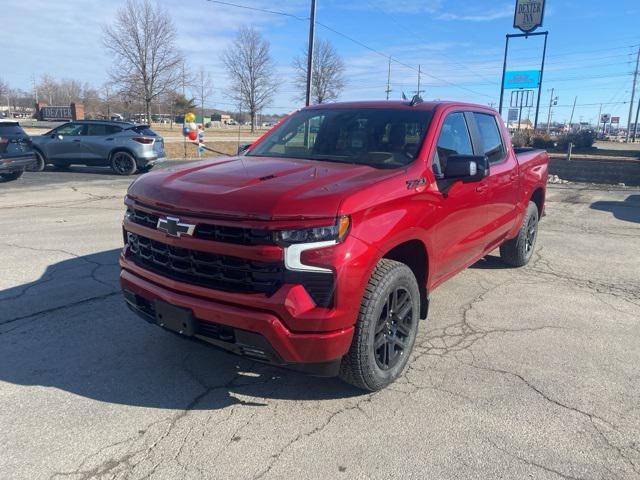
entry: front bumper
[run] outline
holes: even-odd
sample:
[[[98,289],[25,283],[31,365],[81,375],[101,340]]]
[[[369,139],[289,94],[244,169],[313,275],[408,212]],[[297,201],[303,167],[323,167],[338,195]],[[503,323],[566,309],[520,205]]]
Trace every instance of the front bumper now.
[[[0,157],[0,172],[9,172],[20,171],[25,169],[33,164],[36,160],[35,156],[32,153],[31,155],[9,158],[4,158]]]
[[[326,332],[300,333],[291,331],[274,313],[238,305],[231,305],[200,297],[177,292],[141,277],[123,267],[120,277],[120,281],[128,306],[147,321],[155,323],[154,302],[159,300],[175,306],[191,310],[198,326],[194,337],[238,354],[271,364],[293,368],[307,373],[325,376],[337,375],[341,357],[348,351],[353,335],[353,326]],[[127,266],[127,261],[121,257],[121,266]]]

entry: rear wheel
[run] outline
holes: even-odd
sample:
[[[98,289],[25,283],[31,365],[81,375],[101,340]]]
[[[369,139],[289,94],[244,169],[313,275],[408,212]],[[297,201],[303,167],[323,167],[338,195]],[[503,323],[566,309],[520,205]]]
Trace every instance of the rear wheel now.
[[[415,276],[409,267],[402,263],[384,258],[377,265],[370,279],[363,298],[358,319],[356,323],[353,341],[349,351],[342,361],[340,375],[343,380],[359,388],[371,391],[380,390],[393,382],[402,374],[414,345],[418,326],[420,307],[420,298],[418,285]]]
[[[12,181],[17,179],[21,177],[23,173],[22,169],[21,171],[17,171],[8,173],[4,173],[0,174],[0,179],[1,177],[3,181]]]
[[[28,169],[27,167],[27,171],[34,172],[40,172],[44,170],[46,165],[46,162],[43,155],[38,151],[34,151],[34,153],[36,160]]]
[[[501,259],[509,265],[516,267],[522,267],[528,263],[533,253],[537,237],[538,225],[538,210],[535,202],[529,202],[523,223],[516,237],[502,244],[500,248]]]
[[[134,157],[130,154],[121,150],[120,152],[115,152],[111,157],[111,167],[114,172],[119,175],[132,175],[136,171],[137,167]]]

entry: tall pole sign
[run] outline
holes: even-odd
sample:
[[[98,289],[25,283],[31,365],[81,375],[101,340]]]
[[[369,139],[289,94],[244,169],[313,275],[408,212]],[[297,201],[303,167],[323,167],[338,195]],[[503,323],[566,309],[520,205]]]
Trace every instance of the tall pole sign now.
[[[530,81],[527,85],[518,86],[518,82],[511,80],[527,77],[537,77],[538,96],[537,100],[534,127],[535,130],[537,127],[540,103],[540,98],[546,53],[548,32],[534,32],[543,24],[545,0],[516,0],[514,16],[513,27],[524,33],[516,34],[507,34],[506,38],[499,105],[498,110],[502,115],[502,110],[504,98],[504,90],[531,87]],[[544,43],[540,70],[532,71],[507,72],[507,61],[510,38],[523,37],[526,39],[531,36],[539,36],[544,34]]]
[[[526,34],[530,33],[542,26],[543,23],[545,0],[516,0],[516,5],[514,17],[513,27],[519,29]]]

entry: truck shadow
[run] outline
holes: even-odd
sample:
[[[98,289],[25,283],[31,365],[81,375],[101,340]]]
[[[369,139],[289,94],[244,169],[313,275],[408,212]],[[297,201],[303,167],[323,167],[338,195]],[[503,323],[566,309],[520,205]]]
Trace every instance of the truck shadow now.
[[[629,222],[640,223],[640,195],[630,195],[623,201],[597,201],[592,203],[590,207],[591,209],[608,212],[611,212],[616,219]]]
[[[337,379],[315,378],[248,360],[225,352],[203,343],[182,338],[144,322],[126,308],[118,284],[118,249],[72,258],[49,266],[39,279],[33,282],[0,291],[0,381],[23,386],[49,387],[54,399],[58,390],[103,402],[162,409],[218,409],[237,404],[265,407],[269,398],[299,401],[347,398],[364,394]]]

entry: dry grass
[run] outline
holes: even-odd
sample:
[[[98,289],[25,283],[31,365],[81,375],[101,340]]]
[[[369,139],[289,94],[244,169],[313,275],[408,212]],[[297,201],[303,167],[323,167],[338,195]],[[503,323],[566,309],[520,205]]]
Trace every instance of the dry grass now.
[[[201,156],[206,157],[215,157],[220,156],[235,155],[237,151],[237,141],[231,141],[227,142],[216,142],[204,145],[209,149]],[[167,159],[185,159],[185,148],[183,143],[172,142],[174,143],[165,143],[165,150]],[[198,159],[197,147],[196,144],[188,143],[186,145],[186,159]]]

